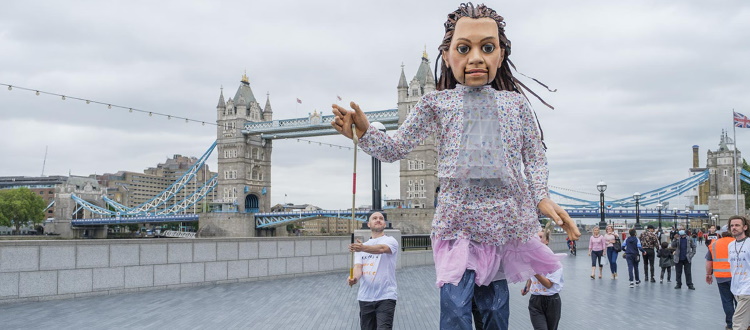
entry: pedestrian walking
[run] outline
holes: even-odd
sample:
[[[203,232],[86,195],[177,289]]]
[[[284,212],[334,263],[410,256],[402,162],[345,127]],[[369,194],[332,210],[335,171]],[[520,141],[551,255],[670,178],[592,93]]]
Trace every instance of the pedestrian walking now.
[[[687,234],[685,230],[680,230],[674,240],[672,241],[671,246],[675,251],[676,271],[676,280],[677,284],[674,289],[681,289],[682,283],[682,275],[684,270],[686,283],[689,290],[695,290],[692,279],[691,261],[696,252],[696,243]]]
[[[705,243],[707,247],[715,240],[720,239],[718,238],[722,237],[716,230],[716,226],[712,224],[709,228],[708,232],[706,234],[706,238]],[[729,232],[730,238],[731,236],[731,232]]]
[[[566,243],[569,249],[569,252],[574,256],[576,256],[577,253],[576,248],[576,242],[575,240],[571,240],[568,236],[566,239]]]
[[[601,279],[603,275],[603,265],[601,261],[603,254],[606,249],[606,241],[604,236],[600,235],[600,229],[597,227],[593,227],[593,234],[589,240],[588,254],[591,258],[592,267],[591,274],[591,279],[595,279],[595,274],[597,263],[599,268],[599,278]]]
[[[607,261],[608,261],[612,279],[617,279],[617,260],[618,254],[621,250],[621,242],[618,237],[618,233],[614,231],[613,227],[610,225],[608,225],[605,230],[606,249],[607,257]]]
[[[643,250],[644,272],[644,281],[649,281],[649,269],[651,274],[650,280],[653,284],[655,281],[655,275],[654,264],[656,255],[656,251],[659,247],[659,242],[658,237],[654,234],[655,228],[653,225],[648,225],[647,230],[643,232],[640,236],[640,240],[642,245]]]
[[[662,242],[658,253],[659,261],[659,265],[661,268],[660,283],[664,283],[663,282],[665,271],[667,274],[667,282],[671,282],[672,267],[674,266],[674,250],[670,248],[669,243],[667,242]]]
[[[641,283],[638,270],[639,256],[643,251],[640,240],[636,236],[637,234],[635,229],[629,229],[629,236],[623,243],[624,256],[627,262],[628,266],[628,270],[630,285],[629,283],[630,288],[633,288]]]
[[[723,232],[721,238],[712,242],[705,257],[706,261],[706,283],[711,285],[713,281],[713,277],[716,277],[716,281],[719,291],[723,309],[725,316],[726,329],[732,329],[732,319],[735,311],[736,301],[731,291],[731,283],[732,279],[730,269],[728,245],[735,240],[732,236],[730,232]]]

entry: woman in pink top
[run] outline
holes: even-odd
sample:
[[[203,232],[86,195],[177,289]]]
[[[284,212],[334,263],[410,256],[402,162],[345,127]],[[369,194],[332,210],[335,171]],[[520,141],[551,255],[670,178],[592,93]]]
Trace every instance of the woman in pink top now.
[[[598,227],[594,227],[593,234],[590,238],[589,243],[589,256],[591,256],[592,268],[591,279],[595,279],[595,271],[598,260],[599,272],[599,277],[601,280],[603,271],[603,266],[601,260],[603,253],[606,249],[606,241],[604,236],[600,234],[600,230]]]

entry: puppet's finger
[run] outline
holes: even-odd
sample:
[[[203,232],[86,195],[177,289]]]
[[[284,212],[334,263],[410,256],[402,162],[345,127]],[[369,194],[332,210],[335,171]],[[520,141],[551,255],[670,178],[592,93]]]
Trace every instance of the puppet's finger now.
[[[358,104],[352,101],[350,104],[351,108],[358,114],[364,114],[362,110],[361,109]]]
[[[332,104],[332,111],[334,115],[338,116],[342,116],[348,113],[349,111],[342,107],[336,104]]]

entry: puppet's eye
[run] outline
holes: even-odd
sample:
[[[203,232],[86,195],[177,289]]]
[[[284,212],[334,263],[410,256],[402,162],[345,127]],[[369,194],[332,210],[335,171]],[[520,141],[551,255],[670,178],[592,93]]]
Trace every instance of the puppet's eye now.
[[[456,49],[458,53],[463,54],[465,54],[469,52],[469,47],[465,45],[458,45]]]
[[[496,48],[494,44],[490,43],[489,43],[482,46],[482,51],[486,53],[492,53],[495,49]]]

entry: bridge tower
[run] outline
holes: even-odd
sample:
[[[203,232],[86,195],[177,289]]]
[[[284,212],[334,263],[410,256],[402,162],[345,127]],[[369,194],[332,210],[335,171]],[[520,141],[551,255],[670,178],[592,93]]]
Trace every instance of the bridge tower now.
[[[707,181],[694,188],[689,192],[684,195],[688,197],[692,197],[692,203],[694,207],[705,207],[708,205],[709,187],[709,182]],[[699,151],[699,145],[692,145],[692,166],[689,170],[690,177],[696,175],[703,173],[707,168],[700,168]]]
[[[739,199],[739,214],[743,216],[746,212],[744,203],[745,199],[744,194],[735,195],[735,183],[738,177],[734,170],[734,161],[736,161],[738,171],[741,170],[742,164],[741,152],[737,149],[735,158],[735,150],[736,146],[733,140],[729,138],[726,131],[722,131],[721,137],[718,150],[714,151],[708,150],[707,155],[707,166],[709,169],[709,198],[708,202],[710,212],[719,215],[720,223],[722,226],[726,224],[726,220],[731,216],[737,214],[735,200]]]
[[[437,176],[437,154],[434,135],[431,135],[413,150],[405,159],[400,161],[400,194],[407,207],[416,208],[434,208],[436,189],[438,185]],[[420,65],[414,78],[407,84],[403,64],[398,85],[398,102],[399,126],[403,123],[407,115],[423,95],[436,89],[434,77],[430,69],[430,62],[425,49],[422,56]]]
[[[222,88],[217,107],[217,138],[218,166],[219,178],[216,192],[217,198],[213,204],[214,211],[245,213],[270,212],[271,176],[271,160],[272,142],[264,140],[257,136],[246,136],[242,134],[241,130],[246,122],[252,122],[271,121],[273,116],[268,93],[264,108],[261,108],[252,91],[247,75],[243,74],[239,87],[234,97],[225,101]]]

